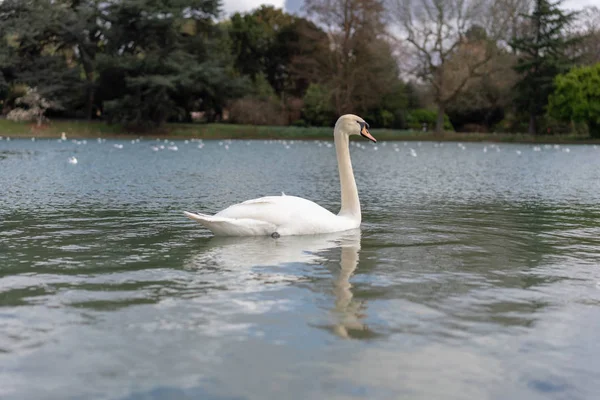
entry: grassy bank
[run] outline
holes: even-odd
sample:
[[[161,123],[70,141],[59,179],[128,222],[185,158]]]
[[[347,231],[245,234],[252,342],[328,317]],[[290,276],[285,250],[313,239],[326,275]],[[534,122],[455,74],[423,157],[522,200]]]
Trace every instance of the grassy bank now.
[[[0,136],[21,137],[27,138],[32,137],[54,137],[59,138],[64,131],[69,138],[128,138],[141,136],[152,138],[188,139],[192,138],[207,139],[262,139],[327,140],[332,138],[332,127],[313,127],[309,128],[269,126],[258,126],[227,124],[168,124],[159,132],[141,134],[132,132],[128,132],[118,125],[110,125],[100,122],[70,121],[53,121],[39,128],[34,124],[13,122],[0,118]],[[378,140],[388,141],[392,140],[407,141],[440,141],[491,142],[538,143],[600,143],[599,139],[591,139],[585,136],[568,135],[546,136],[534,136],[526,134],[461,133],[453,132],[446,132],[440,136],[430,132],[425,132],[379,129],[370,130]]]

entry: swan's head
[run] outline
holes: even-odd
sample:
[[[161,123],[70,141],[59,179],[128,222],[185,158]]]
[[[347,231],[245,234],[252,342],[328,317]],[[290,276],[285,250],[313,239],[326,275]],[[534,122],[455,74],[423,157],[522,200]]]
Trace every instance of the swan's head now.
[[[345,114],[338,119],[335,126],[335,131],[344,133],[349,136],[352,135],[360,135],[372,141],[372,142],[376,142],[376,139],[372,136],[368,130],[369,124],[360,117],[352,114]]]

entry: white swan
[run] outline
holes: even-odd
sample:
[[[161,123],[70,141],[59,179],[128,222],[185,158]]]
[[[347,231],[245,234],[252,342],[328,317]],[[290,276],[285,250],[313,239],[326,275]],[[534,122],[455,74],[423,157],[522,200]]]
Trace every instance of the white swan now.
[[[257,236],[270,235],[276,237],[294,235],[305,235],[338,232],[358,228],[361,222],[361,215],[360,204],[349,153],[349,135],[361,135],[374,142],[377,140],[368,132],[369,125],[360,117],[351,114],[347,114],[340,117],[335,124],[334,137],[339,171],[341,190],[341,211],[336,215],[313,202],[299,197],[282,195],[265,197],[249,200],[229,207],[212,216],[204,214],[199,214],[184,212],[186,216],[198,222],[218,236]]]

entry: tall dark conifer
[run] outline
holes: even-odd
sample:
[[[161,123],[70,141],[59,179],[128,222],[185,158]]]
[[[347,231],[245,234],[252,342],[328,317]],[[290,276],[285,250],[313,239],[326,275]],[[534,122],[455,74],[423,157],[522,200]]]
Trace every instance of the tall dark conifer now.
[[[529,118],[529,134],[536,134],[538,129],[537,118],[544,113],[548,102],[548,97],[553,89],[553,79],[557,74],[565,72],[572,66],[574,61],[567,50],[576,43],[577,38],[567,36],[566,31],[567,27],[574,21],[575,13],[562,11],[561,6],[562,0],[554,2],[547,0],[536,0],[535,6],[532,13],[524,16],[527,25],[524,34],[511,42],[511,46],[517,51],[518,61],[514,69],[521,77],[516,86],[516,94],[515,105],[520,109],[528,110]]]

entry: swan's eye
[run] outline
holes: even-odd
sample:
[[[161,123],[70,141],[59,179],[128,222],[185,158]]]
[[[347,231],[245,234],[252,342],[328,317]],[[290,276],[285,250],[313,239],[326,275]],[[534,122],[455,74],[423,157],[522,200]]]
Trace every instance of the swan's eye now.
[[[370,128],[370,125],[365,121],[366,122],[360,121],[355,121],[359,124],[361,132],[365,127]]]

